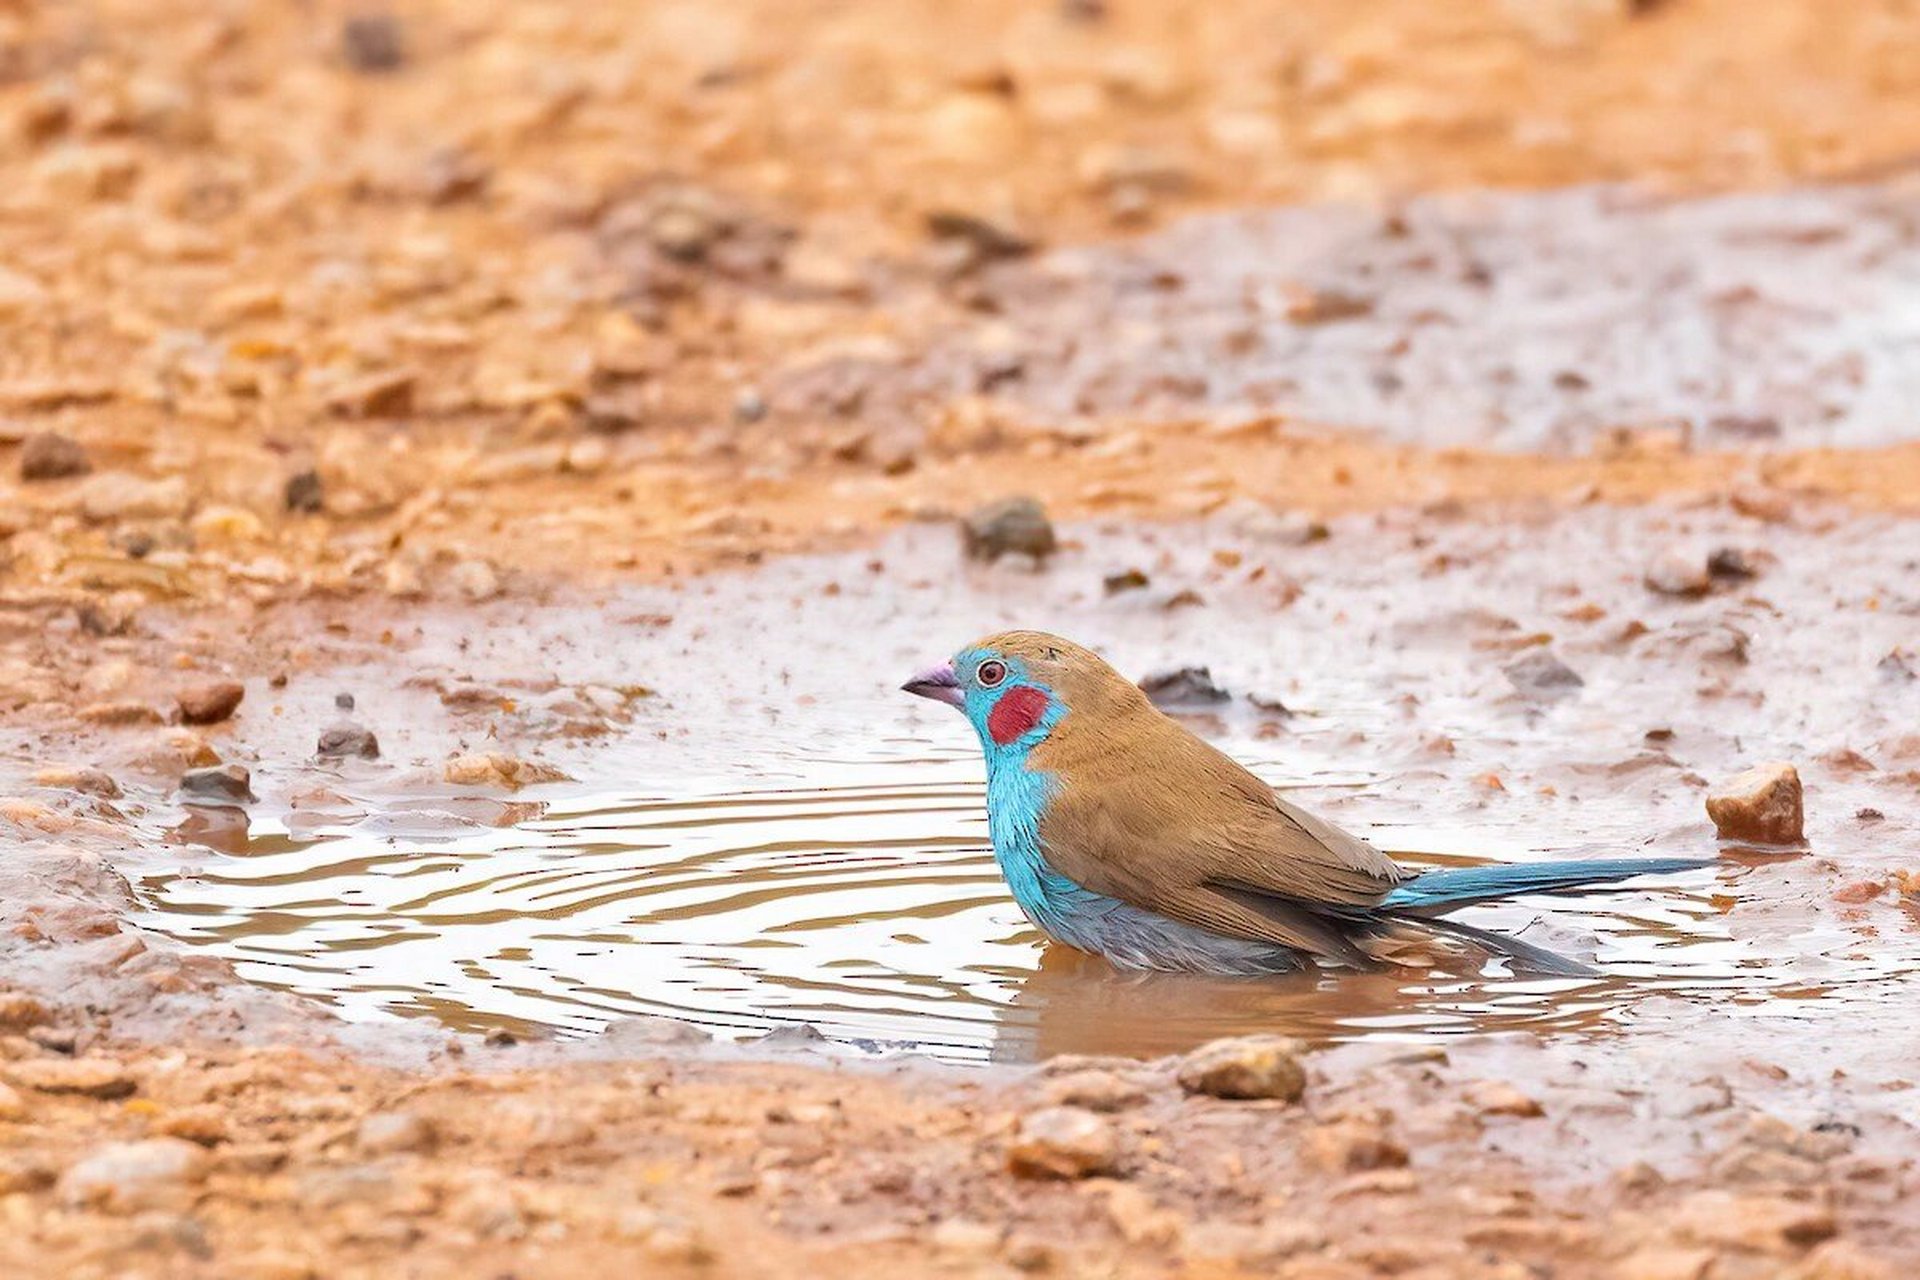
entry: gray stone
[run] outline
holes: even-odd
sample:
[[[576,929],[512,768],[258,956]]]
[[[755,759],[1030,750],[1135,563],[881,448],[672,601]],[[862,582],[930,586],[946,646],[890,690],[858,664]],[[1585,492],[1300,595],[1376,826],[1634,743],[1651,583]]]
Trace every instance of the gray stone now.
[[[1503,673],[1520,693],[1537,698],[1554,698],[1567,696],[1584,685],[1584,680],[1548,649],[1533,647],[1503,669]]]
[[[250,772],[244,765],[230,764],[190,770],[183,775],[179,787],[179,795],[184,801],[231,805],[252,803],[256,798],[250,788]]]
[[[380,757],[380,747],[376,736],[368,729],[350,720],[343,720],[322,731],[317,742],[316,753],[321,759],[336,759],[349,758],[374,759]]]
[[[1213,681],[1209,668],[1205,666],[1190,666],[1152,674],[1140,680],[1139,686],[1153,704],[1164,709],[1215,706],[1230,701],[1233,695]]]
[[[1054,529],[1041,504],[1031,497],[1012,497],[980,507],[965,518],[962,529],[963,549],[968,558],[991,563],[1008,554],[1020,554],[1043,560],[1057,549],[1058,544]]]

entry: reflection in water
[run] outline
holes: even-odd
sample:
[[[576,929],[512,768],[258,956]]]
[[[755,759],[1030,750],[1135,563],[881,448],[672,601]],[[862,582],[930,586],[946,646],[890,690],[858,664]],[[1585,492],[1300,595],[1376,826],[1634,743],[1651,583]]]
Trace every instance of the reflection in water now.
[[[990,856],[971,761],[831,762],[790,790],[741,793],[717,784],[670,794],[573,796],[546,810],[479,800],[357,797],[329,812],[307,809],[217,842],[230,856],[180,845],[137,883],[150,909],[146,923],[231,958],[247,978],[320,997],[348,1018],[427,1016],[462,1029],[584,1034],[623,1014],[668,1014],[738,1037],[801,1021],[855,1045],[914,1047],[950,1058],[1022,1061],[1063,1051],[1158,1055],[1225,1034],[1278,1031],[1318,1040],[1376,1036],[1415,1038],[1490,1029],[1590,1032],[1620,1025],[1649,993],[1735,1005],[1787,994],[1845,1002],[1877,979],[1920,971],[1914,945],[1839,961],[1849,935],[1799,936],[1777,954],[1730,933],[1724,912],[1743,895],[1741,867],[1614,895],[1560,900],[1549,914],[1518,904],[1478,913],[1474,919],[1599,961],[1603,979],[1514,979],[1497,967],[1230,980],[1125,973],[1062,948],[1045,948],[1007,896]]]
[[[168,830],[168,839],[173,842],[195,844],[223,853],[240,854],[249,852],[250,820],[246,809],[230,806],[188,806],[182,821]]]
[[[1025,1062],[1063,1053],[1156,1055],[1178,1052],[1221,1035],[1279,1033],[1317,1041],[1351,1038],[1366,1031],[1439,1034],[1476,1029],[1489,1022],[1518,1019],[1534,1030],[1575,1029],[1601,1023],[1632,985],[1615,978],[1487,981],[1441,973],[1308,971],[1266,979],[1221,979],[1195,975],[1121,973],[1095,958],[1059,947],[1048,949],[1013,997],[1002,1018],[991,1053],[994,1061]]]

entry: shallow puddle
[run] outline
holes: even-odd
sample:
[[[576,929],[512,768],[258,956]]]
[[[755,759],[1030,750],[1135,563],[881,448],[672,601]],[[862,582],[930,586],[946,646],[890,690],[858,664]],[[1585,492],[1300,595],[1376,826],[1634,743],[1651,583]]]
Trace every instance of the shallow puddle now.
[[[1593,957],[1607,974],[1599,980],[1516,979],[1502,971],[1322,975],[1252,981],[1121,974],[1060,948],[1045,948],[1006,893],[987,846],[975,763],[935,756],[824,765],[804,784],[740,792],[721,782],[666,792],[575,794],[554,800],[543,816],[505,829],[475,824],[429,802],[368,819],[309,825],[299,836],[257,824],[245,853],[206,856],[138,882],[154,911],[148,923],[232,958],[248,979],[322,998],[351,1019],[428,1015],[460,1028],[587,1032],[622,1014],[660,1014],[695,1022],[725,1036],[754,1036],[788,1023],[811,1023],[834,1039],[870,1048],[911,1048],[950,1058],[1022,1061],[1058,1052],[1159,1054],[1224,1034],[1277,1030],[1318,1039],[1437,1036],[1473,1030],[1601,1031],[1620,1025],[1639,1002],[1658,995],[1741,1004],[1811,995],[1835,1002],[1916,961],[1834,967],[1827,989],[1792,962],[1730,937],[1722,918],[1741,896],[1742,866],[1552,904],[1551,941]],[[1516,905],[1476,917],[1542,939],[1536,911]],[[1402,847],[1413,863],[1437,859]]]
[[[1594,511],[1532,528],[1346,522],[1325,543],[1266,552],[1215,526],[1115,536],[1092,528],[1050,572],[954,572],[951,534],[916,530],[871,553],[784,561],[777,573],[718,575],[609,600],[488,628],[466,615],[425,615],[404,669],[353,677],[375,729],[427,713],[396,698],[435,654],[457,654],[460,678],[563,670],[574,680],[656,686],[629,729],[574,758],[582,780],[490,799],[384,761],[336,774],[295,759],[257,763],[251,828],[158,805],[150,845],[123,865],[149,908],[142,923],[231,958],[247,978],[321,998],[349,1019],[431,1017],[454,1026],[580,1035],[624,1014],[669,1014],[738,1038],[804,1022],[849,1045],[1016,1062],[1063,1051],[1159,1055],[1229,1032],[1282,1031],[1319,1039],[1428,1038],[1485,1030],[1592,1036],[1631,1029],[1635,1054],[1702,1044],[1891,1078],[1907,1070],[1920,1023],[1920,903],[1895,887],[1920,845],[1908,818],[1920,683],[1892,658],[1920,607],[1904,593],[1911,525],[1868,521],[1815,536],[1777,529],[1760,583],[1678,603],[1648,595],[1636,571],[1663,545],[1738,543],[1752,527],[1717,515]],[[1123,974],[1040,941],[1006,893],[987,847],[977,747],[958,716],[898,692],[897,680],[961,641],[1013,621],[1052,623],[1100,645],[1125,672],[1202,659],[1236,698],[1194,726],[1279,787],[1410,863],[1622,854],[1708,856],[1716,847],[1700,810],[1704,782],[1778,753],[1803,762],[1812,854],[1743,860],[1616,893],[1477,909],[1466,918],[1595,963],[1605,976],[1578,981],[1422,970],[1233,981]],[[1545,631],[1585,684],[1544,701],[1519,692],[1503,668]],[[1105,598],[1101,576],[1131,562],[1151,565],[1154,588]],[[513,743],[517,722],[506,712],[461,719],[462,734]],[[1271,578],[1282,571],[1300,586],[1276,612]],[[1158,598],[1188,588],[1207,604],[1169,609]],[[1835,899],[1842,885],[1879,884],[1871,900]],[[1223,568],[1220,546],[1247,546],[1250,561]],[[1715,637],[1744,634],[1735,657]]]

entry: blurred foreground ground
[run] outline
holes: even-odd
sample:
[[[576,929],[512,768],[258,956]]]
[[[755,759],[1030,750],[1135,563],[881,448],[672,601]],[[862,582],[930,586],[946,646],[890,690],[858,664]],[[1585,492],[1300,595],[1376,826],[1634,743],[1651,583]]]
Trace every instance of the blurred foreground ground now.
[[[1893,3],[1071,3],[416,4],[394,8],[14,1],[0,20],[0,690],[13,776],[74,758],[177,771],[199,748],[149,721],[181,682],[321,672],[391,644],[423,605],[520,607],[600,583],[772,561],[1029,491],[1063,517],[1268,523],[1407,507],[1436,522],[1639,502],[1810,534],[1920,505],[1906,326],[1920,257],[1920,17]],[[1767,1122],[1763,1067],[1753,1117],[1698,1098],[1638,1122],[1693,1127],[1701,1167],[1670,1187],[1632,1167],[1554,1177],[1549,1160],[1481,1133],[1511,1122],[1423,1064],[1341,1060],[1317,1080],[1314,1114],[1184,1102],[1154,1067],[1127,1142],[1151,1176],[1033,1192],[1002,1172],[1008,1125],[1044,1081],[898,1074],[876,1084],[813,1068],[649,1062],[419,1077],[348,1056],[282,1009],[185,1020],[161,1048],[132,991],[229,990],[233,980],[122,933],[123,896],[88,848],[114,845],[112,815],[35,793],[0,818],[18,946],[59,939],[119,982],[112,999],[71,997],[24,960],[0,1045],[0,1213],[9,1275],[588,1274],[635,1262],[668,1274],[964,1273],[1620,1276],[1623,1280],[1902,1276],[1915,1266],[1910,1152]],[[97,1144],[160,1132],[208,1149],[126,1200],[76,1189],[71,1170]],[[1576,1110],[1661,1091],[1618,1067]],[[97,1078],[41,1091],[77,1043]],[[1549,1046],[1532,1063],[1562,1091],[1580,1068]],[[1910,598],[1861,589],[1850,607],[1911,609]],[[1472,194],[1628,182],[1632,190]],[[414,1108],[424,1128],[359,1118]]]

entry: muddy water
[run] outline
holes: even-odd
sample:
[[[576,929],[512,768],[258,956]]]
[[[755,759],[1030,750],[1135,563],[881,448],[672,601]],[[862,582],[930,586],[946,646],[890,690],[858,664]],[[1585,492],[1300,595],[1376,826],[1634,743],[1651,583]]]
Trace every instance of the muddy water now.
[[[986,842],[975,766],[929,757],[835,763],[781,788],[743,790],[730,781],[658,793],[563,794],[541,816],[506,830],[471,829],[434,804],[301,833],[257,825],[246,851],[142,879],[161,927],[234,958],[247,978],[319,997],[352,1018],[427,1014],[459,1027],[588,1031],[621,1014],[665,1014],[737,1036],[802,1021],[857,1046],[915,1048],[948,1057],[1022,1059],[1053,1051],[1159,1053],[1232,1031],[1279,1029],[1320,1039],[1494,1028],[1599,1029],[1654,992],[1759,1001],[1792,980],[1748,965],[1753,950],[1727,941],[1715,876],[1692,875],[1683,886],[1565,905],[1562,928],[1586,934],[1611,975],[1607,981],[1514,980],[1495,969],[1243,982],[1123,975],[1047,951],[1006,894]]]
[[[667,1013],[737,1037],[805,1021],[852,1045],[1011,1061],[1065,1051],[1157,1054],[1227,1032],[1273,1029],[1327,1039],[1429,1037],[1492,1029],[1587,1037],[1632,1033],[1636,1054],[1704,1045],[1892,1077],[1920,1037],[1920,906],[1885,885],[1920,864],[1912,806],[1919,686],[1896,656],[1920,605],[1906,590],[1913,526],[1880,520],[1814,533],[1771,527],[1760,578],[1684,602],[1647,593],[1638,572],[1658,551],[1750,541],[1761,526],[1721,512],[1594,512],[1533,526],[1354,520],[1314,547],[1267,548],[1224,525],[1123,535],[1090,528],[1048,572],[958,570],[944,530],[904,535],[875,556],[826,557],[548,612],[531,648],[521,627],[432,619],[395,683],[459,650],[459,676],[527,675],[528,654],[584,681],[642,678],[662,691],[633,732],[579,757],[576,784],[523,791],[512,806],[373,768],[326,780],[334,800],[290,806],[313,772],[263,761],[251,831],[224,853],[180,842],[130,865],[154,926],[232,958],[249,978],[315,995],[351,1018],[430,1016],[458,1026],[582,1033],[625,1013]],[[1705,779],[1775,755],[1801,761],[1810,799],[1811,852],[1787,857],[1730,853],[1722,867],[1610,896],[1510,905],[1473,918],[1599,964],[1602,980],[1546,982],[1458,967],[1238,983],[1127,975],[1040,943],[1006,895],[988,855],[971,733],[950,711],[899,695],[894,679],[973,635],[1016,620],[1051,625],[1100,644],[1125,671],[1203,659],[1237,696],[1222,713],[1192,722],[1279,786],[1409,861],[1716,851],[1699,806]],[[1518,692],[1501,668],[1542,638],[1586,680],[1572,694],[1543,701]],[[1107,599],[1100,579],[1129,564],[1150,569],[1150,587]],[[1882,884],[1866,903],[1835,902],[1845,885]],[[377,728],[382,672],[359,685]],[[1259,710],[1252,694],[1283,698],[1292,716]],[[510,718],[485,731],[511,743]]]
[[[1616,428],[1661,428],[1713,447],[1864,445],[1912,439],[1920,373],[1914,299],[1920,272],[1920,231],[1911,190],[1895,185],[1674,199],[1612,188],[1426,197],[1394,210],[1317,206],[1193,218],[1120,246],[1073,247],[1002,269],[992,278],[993,314],[953,335],[922,373],[962,384],[976,366],[992,392],[1037,413],[1202,416],[1273,414],[1372,431],[1406,442],[1582,451]]]

